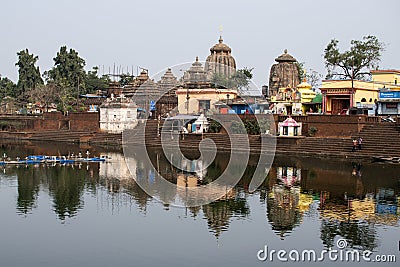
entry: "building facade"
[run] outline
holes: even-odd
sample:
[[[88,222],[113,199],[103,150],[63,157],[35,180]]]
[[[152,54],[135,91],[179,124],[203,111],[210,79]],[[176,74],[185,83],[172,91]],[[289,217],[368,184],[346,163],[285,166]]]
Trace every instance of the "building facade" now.
[[[375,83],[380,85],[379,91],[379,95],[378,100],[376,104],[376,115],[400,115],[400,70],[371,70],[372,79]]]
[[[107,101],[100,106],[100,130],[105,131],[111,133],[122,133],[126,129],[132,129],[136,126],[138,122],[137,117],[137,105],[129,98],[127,98],[122,95],[122,96],[116,98],[112,97],[107,99]]]
[[[356,80],[323,80],[321,89],[322,97],[322,109],[324,113],[331,114],[348,114],[351,108],[363,107],[367,109],[370,108],[372,111],[374,104],[378,98],[379,89],[381,85],[371,82]]]
[[[215,105],[217,103],[228,99],[233,100],[237,98],[237,90],[233,89],[217,88],[212,85],[207,71],[203,67],[199,61],[197,56],[195,61],[192,65],[184,74],[182,80],[182,85],[175,91],[178,99],[178,112],[181,114],[207,114],[216,110]]]

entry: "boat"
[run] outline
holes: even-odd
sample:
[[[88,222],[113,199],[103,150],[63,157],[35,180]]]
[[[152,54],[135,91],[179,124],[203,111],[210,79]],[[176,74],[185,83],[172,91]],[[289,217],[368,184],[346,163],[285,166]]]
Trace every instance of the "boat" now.
[[[50,164],[54,164],[58,163],[63,164],[71,164],[85,162],[104,162],[109,158],[105,157],[85,157],[87,158],[79,157],[74,157],[58,156],[36,155],[30,155],[25,158],[26,159],[21,159],[17,157],[16,160],[6,160],[0,161],[0,165],[2,166],[7,165],[27,165],[44,164],[42,163]]]

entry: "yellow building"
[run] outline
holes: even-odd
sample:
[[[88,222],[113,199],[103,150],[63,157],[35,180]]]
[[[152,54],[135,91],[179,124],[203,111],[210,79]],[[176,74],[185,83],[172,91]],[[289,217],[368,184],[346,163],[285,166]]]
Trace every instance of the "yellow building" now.
[[[300,93],[302,108],[302,114],[306,114],[306,112],[311,112],[309,111],[318,112],[315,108],[316,105],[313,103],[313,99],[316,97],[316,93],[312,90],[312,86],[308,83],[307,82],[306,78],[304,78],[303,82],[298,85],[297,88],[299,93]],[[314,111],[313,109],[314,106]]]
[[[219,102],[225,102],[229,99],[230,101],[237,98],[237,90],[224,89],[212,88],[208,87],[208,88],[197,89],[179,88],[176,92],[178,99],[178,110],[180,114],[201,114],[199,113],[207,114],[211,110],[215,108],[215,103]]]
[[[400,90],[400,70],[372,70],[371,72],[372,76],[372,80],[373,82],[382,84],[386,88],[395,89]]]
[[[203,67],[199,61],[197,56],[195,61],[192,65],[184,74],[182,81],[183,86],[179,87],[176,92],[178,99],[178,110],[180,114],[198,114],[202,113],[205,114],[215,107],[215,102],[225,102],[236,99],[238,92],[234,89],[213,88],[210,81],[210,75]]]
[[[351,108],[359,106],[373,106],[375,102],[378,98],[379,89],[383,86],[377,83],[357,80],[323,80],[321,89],[322,95],[322,107],[324,113],[333,114],[345,114]]]
[[[372,79],[375,83],[380,85],[379,96],[377,106],[377,110],[376,114],[383,115],[400,115],[400,70],[375,70],[371,71]]]

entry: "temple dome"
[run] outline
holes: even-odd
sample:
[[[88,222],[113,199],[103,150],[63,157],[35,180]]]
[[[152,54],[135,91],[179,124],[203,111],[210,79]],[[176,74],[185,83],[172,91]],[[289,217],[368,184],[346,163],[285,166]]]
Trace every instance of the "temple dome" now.
[[[285,49],[283,54],[279,56],[275,59],[275,61],[280,62],[295,62],[297,61],[292,55],[288,54],[288,53],[287,49]]]
[[[227,44],[223,43],[222,37],[220,35],[219,42],[210,48],[211,54],[207,58],[205,64],[205,70],[210,74],[220,74],[226,77],[229,77],[236,72],[236,63],[234,58],[231,54],[231,48]]]
[[[312,87],[307,81],[305,77],[302,82],[303,83],[301,83],[298,85],[297,86],[298,89],[312,89]]]
[[[231,48],[227,45],[223,43],[222,35],[221,37],[220,35],[219,42],[219,43],[214,45],[214,46],[210,48],[210,52],[212,53],[216,52],[220,52],[222,51],[224,52],[231,53]]]
[[[196,59],[196,60],[188,70],[184,72],[183,78],[182,79],[183,83],[204,83],[208,81],[207,73],[204,69],[201,63],[201,61],[200,63],[197,56]]]

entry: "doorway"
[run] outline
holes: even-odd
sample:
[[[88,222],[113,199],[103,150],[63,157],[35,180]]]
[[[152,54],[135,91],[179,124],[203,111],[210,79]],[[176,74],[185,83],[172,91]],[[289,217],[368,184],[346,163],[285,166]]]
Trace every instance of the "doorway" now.
[[[332,102],[331,111],[333,115],[336,115],[341,114],[342,111],[346,109],[349,109],[350,105],[350,99],[348,98],[335,98],[334,100],[333,98],[331,104]]]

